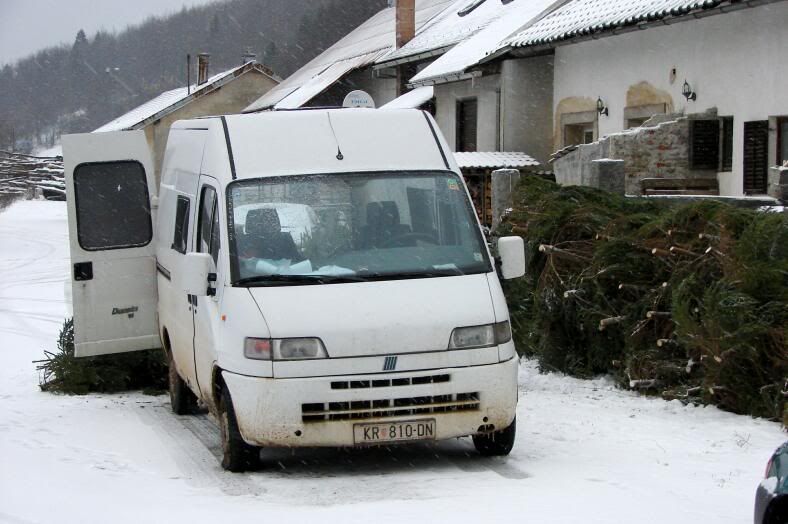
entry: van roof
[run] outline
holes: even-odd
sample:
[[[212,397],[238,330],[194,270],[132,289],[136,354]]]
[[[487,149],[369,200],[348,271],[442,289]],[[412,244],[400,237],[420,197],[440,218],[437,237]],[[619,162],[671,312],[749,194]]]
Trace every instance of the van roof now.
[[[428,114],[422,111],[411,109],[381,111],[376,109],[314,109],[310,110],[275,111],[210,118],[211,127],[223,128],[222,118],[226,123],[226,133],[210,133],[214,138],[227,137],[231,147],[237,179],[306,174],[373,171],[458,170],[452,156],[444,153],[448,147],[441,148],[436,124]],[[197,121],[204,127],[206,119],[176,122],[171,128],[194,128]]]

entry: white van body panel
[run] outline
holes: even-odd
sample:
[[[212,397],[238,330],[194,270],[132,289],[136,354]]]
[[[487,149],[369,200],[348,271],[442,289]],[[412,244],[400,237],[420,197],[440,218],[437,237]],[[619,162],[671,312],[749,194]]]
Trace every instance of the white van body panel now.
[[[439,417],[435,438],[439,440],[476,434],[482,424],[491,424],[498,428],[506,428],[514,419],[518,397],[517,384],[518,360],[514,358],[498,364],[403,373],[384,374],[388,380],[410,380],[441,374],[449,375],[450,381],[442,383],[392,387],[348,389],[332,389],[332,381],[371,381],[381,378],[379,374],[340,376],[282,380],[258,378],[223,372],[223,377],[231,392],[241,433],[245,440],[256,445],[276,447],[291,446],[354,446],[353,421],[332,421],[304,423],[302,419],[302,404],[323,404],[328,411],[331,405],[385,401],[406,397],[441,396],[451,397],[459,393],[477,393],[480,400],[479,408],[474,410],[420,415],[403,414],[393,417],[366,419],[362,422],[394,422],[424,418]],[[275,405],[280,409],[269,409]]]
[[[485,274],[452,277],[400,280],[301,287],[296,291],[287,287],[252,288],[251,292],[271,329],[271,338],[321,337],[330,358],[338,358],[443,351],[447,350],[452,330],[457,327],[485,325],[497,322]],[[352,330],[352,337],[347,337],[348,330]],[[277,367],[280,363],[274,363],[275,375]]]
[[[207,129],[193,126],[188,129],[172,129],[169,135],[162,167],[163,176],[160,187],[160,203],[159,216],[168,218],[158,222],[156,232],[156,252],[158,276],[160,326],[166,326],[166,333],[162,332],[162,340],[172,355],[176,368],[181,376],[192,389],[197,389],[193,349],[194,323],[191,305],[178,285],[179,265],[183,258],[183,254],[174,249],[175,215],[179,198],[187,201],[189,206],[186,226],[188,233],[186,252],[193,250],[193,232],[196,228],[196,198],[203,153],[208,134]]]
[[[81,244],[89,228],[101,233],[101,229],[123,228],[124,210],[106,210],[100,218],[86,213],[92,223],[80,223],[77,211],[77,202],[87,212],[96,208],[91,199],[104,200],[103,195],[87,187],[106,175],[108,166],[129,165],[141,166],[148,191],[146,203],[150,210],[151,229],[155,223],[155,198],[152,157],[143,131],[64,135],[63,140],[72,276],[72,295],[75,332],[75,356],[89,356],[133,351],[160,347],[157,323],[157,304],[156,269],[153,238],[145,244],[133,247],[113,246],[108,248],[97,245],[87,248]],[[97,166],[104,166],[86,178],[85,186],[77,193],[75,189],[75,176],[88,176],[87,170]],[[91,268],[92,276],[77,276],[77,268]],[[117,185],[117,193],[124,196],[129,189],[125,182]]]
[[[430,125],[435,126],[427,113],[411,110],[388,110],[386,118],[379,118],[376,110],[353,109],[321,111],[316,110],[275,112],[247,115],[228,115],[226,119],[238,178],[250,178],[321,173],[380,171],[385,170],[455,170],[453,156],[438,148]]]

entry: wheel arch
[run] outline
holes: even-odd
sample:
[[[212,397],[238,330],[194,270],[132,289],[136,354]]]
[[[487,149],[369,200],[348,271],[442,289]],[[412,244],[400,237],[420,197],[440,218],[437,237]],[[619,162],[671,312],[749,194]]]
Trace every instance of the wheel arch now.
[[[169,336],[168,330],[166,326],[162,326],[160,336],[162,344],[162,347],[165,353],[166,357],[170,358],[172,354],[170,337]]]

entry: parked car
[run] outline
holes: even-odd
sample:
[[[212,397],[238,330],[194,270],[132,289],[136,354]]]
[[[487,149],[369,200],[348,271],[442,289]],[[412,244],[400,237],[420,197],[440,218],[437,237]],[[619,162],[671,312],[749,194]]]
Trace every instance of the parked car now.
[[[756,492],[754,524],[788,524],[788,441],[787,441],[777,449],[770,459],[767,465],[764,479],[760,484]]]
[[[499,276],[454,157],[430,115],[416,110],[321,109],[212,117],[172,124],[164,157],[160,188],[154,183],[150,152],[142,131],[65,136],[64,147],[71,249],[76,356],[86,356],[163,347],[170,362],[170,398],[175,413],[188,414],[200,399],[220,421],[224,467],[235,472],[254,466],[262,446],[361,446],[470,436],[482,455],[507,455],[514,445],[518,362]],[[523,240],[517,236],[498,239],[501,278],[522,277],[525,267]]]

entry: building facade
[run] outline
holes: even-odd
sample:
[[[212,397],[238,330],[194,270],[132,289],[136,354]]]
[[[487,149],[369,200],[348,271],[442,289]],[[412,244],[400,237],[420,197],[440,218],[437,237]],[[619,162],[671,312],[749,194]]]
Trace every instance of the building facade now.
[[[788,65],[786,54],[788,47],[788,2],[776,2],[759,6],[608,37],[587,40],[555,48],[553,146],[557,150],[569,145],[591,141],[641,125],[654,114],[697,114],[716,109],[719,125],[719,162],[709,173],[717,177],[720,195],[765,194],[768,168],[786,160],[786,150],[777,148],[788,130]],[[600,99],[607,112],[601,115],[596,105]],[[686,147],[692,149],[691,136]]]

